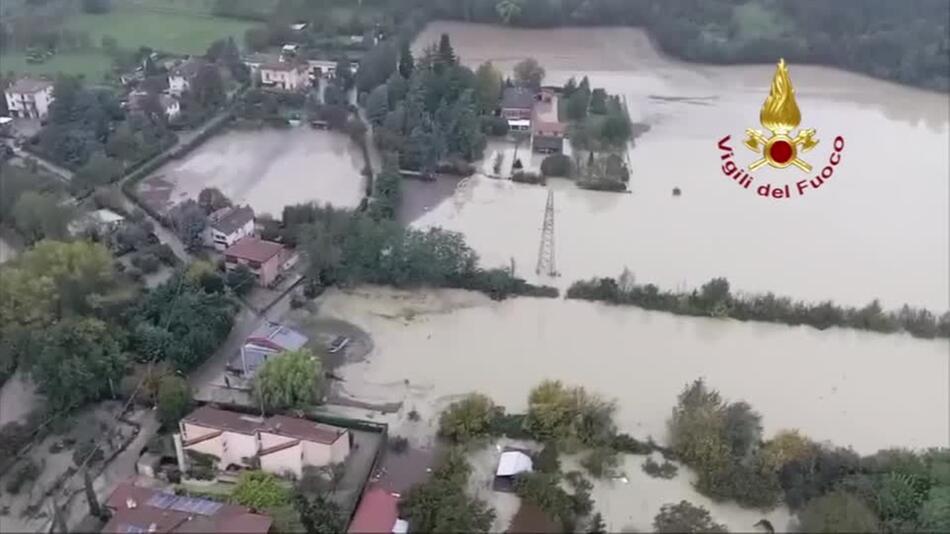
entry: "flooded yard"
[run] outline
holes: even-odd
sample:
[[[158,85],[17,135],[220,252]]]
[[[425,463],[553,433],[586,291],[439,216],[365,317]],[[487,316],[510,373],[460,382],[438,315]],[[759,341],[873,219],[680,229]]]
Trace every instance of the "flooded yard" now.
[[[176,204],[190,198],[195,198],[203,188],[217,187],[234,202],[250,204],[258,214],[268,213],[279,217],[285,205],[314,201],[343,208],[355,208],[362,198],[365,187],[361,171],[363,164],[361,153],[347,136],[335,132],[317,131],[305,126],[287,129],[233,130],[215,136],[180,160],[174,160],[143,181],[139,188],[140,196],[162,214]]]
[[[802,128],[816,128],[820,145],[803,157],[818,169],[826,162],[837,134],[847,141],[833,179],[802,196],[781,200],[762,198],[722,175],[718,140],[729,134],[741,166],[756,156],[740,145],[745,128],[759,128],[759,114],[775,69],[775,64],[725,67],[687,64],[659,55],[642,31],[630,28],[527,30],[472,24],[441,22],[430,25],[413,45],[418,50],[446,31],[463,62],[473,68],[487,59],[506,71],[522,58],[533,55],[547,70],[546,84],[561,84],[571,76],[589,75],[591,85],[625,97],[634,122],[649,126],[630,149],[632,195],[579,190],[567,182],[554,179],[556,264],[563,277],[548,283],[564,286],[574,280],[597,275],[615,276],[628,266],[641,282],[654,282],[665,288],[695,287],[716,276],[726,276],[739,291],[771,291],[811,301],[828,299],[861,306],[877,296],[892,309],[908,302],[942,312],[950,308],[950,181],[948,101],[945,95],[905,87],[830,68],[793,64],[789,67],[802,115]],[[513,257],[520,275],[533,280],[547,191],[543,188],[475,177],[460,192],[423,212],[414,224],[461,231],[489,265],[508,265]],[[760,169],[753,173],[759,182],[790,183],[815,176],[793,169]],[[681,188],[683,196],[672,196],[673,187]]]

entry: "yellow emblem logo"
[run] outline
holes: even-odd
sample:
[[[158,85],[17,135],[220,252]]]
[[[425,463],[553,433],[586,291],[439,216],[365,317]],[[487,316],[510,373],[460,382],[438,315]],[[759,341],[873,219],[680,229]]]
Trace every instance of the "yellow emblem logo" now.
[[[761,131],[750,128],[746,130],[745,147],[763,156],[749,165],[749,170],[754,171],[767,163],[772,167],[781,169],[793,165],[805,172],[811,172],[812,166],[800,158],[799,154],[810,150],[820,143],[814,137],[816,129],[805,129],[792,136],[791,132],[798,127],[801,121],[801,114],[795,99],[795,93],[784,59],[780,59],[772,81],[770,91],[760,112],[760,121],[762,126],[772,133],[767,139]]]

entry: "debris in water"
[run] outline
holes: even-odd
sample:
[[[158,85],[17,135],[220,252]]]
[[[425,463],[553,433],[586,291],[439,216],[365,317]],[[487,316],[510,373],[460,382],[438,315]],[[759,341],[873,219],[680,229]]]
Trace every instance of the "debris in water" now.
[[[676,187],[674,187],[672,191],[673,196],[679,196],[681,195],[681,191],[680,188]]]

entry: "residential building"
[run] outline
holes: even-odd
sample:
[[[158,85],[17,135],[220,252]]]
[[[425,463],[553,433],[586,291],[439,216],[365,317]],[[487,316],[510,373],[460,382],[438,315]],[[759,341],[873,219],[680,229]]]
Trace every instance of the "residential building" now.
[[[283,61],[265,63],[260,66],[260,82],[263,86],[288,91],[299,91],[305,89],[309,82],[309,78],[306,64],[298,64],[293,62]]]
[[[199,58],[191,58],[180,63],[169,70],[168,78],[169,86],[169,93],[173,95],[179,96],[185,91],[190,89],[190,85],[198,74],[202,67],[208,64],[206,60]]]
[[[558,108],[559,104],[559,98],[558,94],[549,89],[542,89],[537,100],[535,102],[532,112],[532,133],[537,136],[558,137],[565,137],[567,132],[567,124],[560,120]]]
[[[4,90],[7,107],[12,117],[25,118],[44,119],[48,114],[50,104],[54,101],[53,88],[53,83],[49,81],[29,78],[20,78]]]
[[[304,467],[320,467],[344,462],[350,451],[352,437],[347,429],[326,425],[303,419],[280,415],[264,418],[203,406],[186,416],[179,424],[183,450],[209,454],[218,459],[217,467],[222,470],[231,466],[248,467],[259,465],[261,470],[282,476],[291,475],[298,478],[302,476]]]
[[[247,55],[243,58],[243,62],[249,69],[251,79],[260,84],[260,69],[262,65],[276,63],[280,62],[280,56],[272,54],[252,53]]]
[[[535,101],[535,94],[532,90],[522,87],[511,87],[505,89],[502,96],[501,112],[501,116],[509,121],[509,126],[511,126],[511,121],[522,120],[531,120]]]
[[[244,237],[225,250],[225,266],[227,271],[232,271],[240,265],[245,265],[256,275],[258,285],[266,287],[271,286],[276,280],[280,272],[280,268],[284,260],[284,256],[288,255],[280,244],[251,237]]]
[[[160,94],[155,96],[160,107],[165,117],[170,120],[176,117],[180,114],[180,104],[178,99],[173,96],[165,94]],[[150,93],[143,91],[134,91],[128,95],[128,105],[130,110],[139,111],[145,109],[146,103],[150,97]]]
[[[332,60],[310,59],[307,62],[312,77],[315,78],[325,77],[323,78],[335,78],[337,62]]]
[[[409,522],[398,518],[398,503],[399,495],[389,492],[378,486],[374,486],[367,489],[361,498],[352,520],[347,530],[348,534],[379,534],[383,533],[402,534],[408,532]]]
[[[112,232],[119,228],[124,222],[125,218],[121,215],[109,209],[99,209],[86,214],[69,223],[67,229],[71,235],[76,236],[80,235],[86,232],[94,232],[101,236]]]
[[[231,362],[228,367],[246,377],[252,376],[256,371],[268,358],[281,352],[298,350],[304,347],[308,342],[309,338],[295,330],[283,325],[272,322],[265,322],[256,329],[251,335],[247,337],[239,353]]]
[[[205,232],[205,241],[219,251],[223,251],[245,237],[253,237],[255,229],[255,215],[253,209],[248,205],[223,208],[212,213],[209,217],[209,223]]]
[[[515,479],[518,474],[533,471],[533,462],[527,451],[511,448],[506,448],[502,453],[497,466],[496,473],[493,483],[493,490],[498,491],[513,492]]]
[[[267,534],[273,522],[270,517],[252,512],[246,507],[199,498],[182,496],[149,488],[137,486],[130,482],[122,482],[111,494],[105,504],[111,516],[101,532],[118,534],[141,533],[204,533],[209,534],[222,533]]]
[[[535,135],[532,138],[532,147],[535,152],[542,154],[558,154],[563,152],[564,137],[559,136]]]

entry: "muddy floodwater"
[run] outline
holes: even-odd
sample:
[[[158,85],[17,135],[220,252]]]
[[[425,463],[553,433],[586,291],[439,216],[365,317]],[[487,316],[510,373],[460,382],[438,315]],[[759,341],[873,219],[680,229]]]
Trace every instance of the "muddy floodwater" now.
[[[683,387],[700,376],[727,399],[748,401],[761,415],[766,438],[781,429],[797,428],[818,442],[828,440],[865,454],[891,446],[920,447],[947,446],[950,416],[948,404],[948,341],[921,341],[905,335],[887,335],[836,329],[821,332],[810,328],[687,317],[580,301],[521,298],[496,303],[479,294],[449,290],[407,292],[366,286],[349,292],[331,290],[319,299],[321,315],[346,319],[372,335],[374,349],[365,357],[334,370],[343,381],[335,385],[338,395],[376,404],[404,403],[398,413],[382,416],[391,426],[391,434],[407,436],[419,448],[432,445],[440,412],[447,404],[470,392],[483,392],[512,412],[524,411],[529,390],[546,378],[582,386],[617,402],[617,422],[620,429],[642,439],[666,440],[666,421]],[[673,481],[648,478],[639,471],[640,456],[624,459],[628,481],[600,481],[594,494],[614,531],[630,524],[646,530],[662,503],[687,499],[695,503],[710,503],[690,487],[691,473],[685,467]],[[728,522],[733,531],[748,531],[761,516],[728,503],[709,505],[715,517]],[[770,517],[776,525],[784,525],[788,512],[778,508]],[[419,423],[406,418],[411,409],[421,414]]]
[[[889,308],[908,303],[944,312],[950,305],[950,219],[948,95],[914,89],[831,68],[794,64],[789,67],[802,117],[801,128],[816,128],[819,146],[801,156],[817,169],[807,174],[794,168],[756,170],[754,184],[789,184],[814,177],[829,160],[836,135],[844,138],[844,147],[832,177],[818,187],[784,200],[757,196],[755,187],[744,189],[722,173],[718,141],[728,134],[738,166],[745,168],[758,156],[741,145],[745,128],[762,129],[758,116],[776,66],[711,66],[688,64],[664,57],[653,48],[643,31],[629,28],[522,30],[472,24],[442,22],[430,25],[414,43],[417,51],[446,31],[462,61],[473,67],[488,59],[507,71],[523,57],[533,56],[548,70],[545,83],[561,85],[568,77],[589,75],[591,85],[625,97],[633,121],[650,126],[630,149],[632,195],[582,191],[565,181],[554,180],[556,265],[562,276],[552,282],[563,286],[576,279],[599,275],[618,275],[626,265],[644,282],[654,282],[665,288],[694,287],[715,276],[726,276],[738,290],[775,292],[811,301],[828,299],[857,306],[878,296]],[[519,274],[533,280],[547,191],[543,188],[476,176],[445,201],[431,203],[414,224],[441,227],[461,231],[489,265],[509,265],[513,258]],[[673,187],[682,189],[682,197],[671,196]],[[414,195],[419,184],[411,184],[409,194]]]
[[[314,201],[343,208],[355,208],[361,200],[365,186],[360,170],[363,166],[362,157],[358,149],[347,136],[334,132],[316,131],[306,126],[286,129],[234,130],[217,135],[180,160],[174,160],[145,180],[140,187],[140,195],[161,213],[189,198],[195,198],[203,188],[217,187],[235,203],[249,203],[258,214],[269,213],[279,217],[285,205]]]

